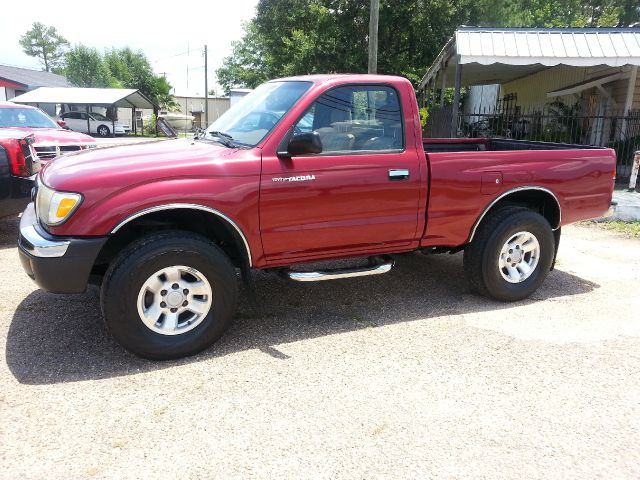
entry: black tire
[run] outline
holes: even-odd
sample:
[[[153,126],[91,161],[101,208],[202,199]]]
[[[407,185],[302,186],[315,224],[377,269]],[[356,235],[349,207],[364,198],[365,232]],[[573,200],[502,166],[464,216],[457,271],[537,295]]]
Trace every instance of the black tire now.
[[[238,289],[235,268],[225,253],[213,243],[204,237],[187,232],[168,231],[148,235],[127,246],[111,263],[105,275],[101,290],[101,307],[106,326],[116,340],[129,351],[141,357],[156,360],[168,360],[192,355],[208,347],[220,338],[231,323],[237,305]],[[201,322],[193,329],[177,335],[163,335],[152,330],[144,324],[139,315],[137,304],[139,291],[146,280],[157,271],[174,265],[182,265],[194,268],[203,274],[212,286],[212,304],[208,313]]]
[[[482,295],[501,301],[516,301],[526,298],[538,289],[550,271],[555,254],[555,243],[552,229],[547,220],[537,213],[526,208],[510,206],[498,209],[485,218],[477,229],[474,239],[464,250],[464,268],[467,278],[473,289]],[[500,272],[499,261],[500,253],[503,246],[517,232],[529,232],[535,236],[540,246],[540,253],[538,262],[529,277],[519,283],[511,283],[503,278]]]
[[[110,136],[110,129],[105,125],[99,125],[97,128],[97,134],[101,137],[106,137]]]

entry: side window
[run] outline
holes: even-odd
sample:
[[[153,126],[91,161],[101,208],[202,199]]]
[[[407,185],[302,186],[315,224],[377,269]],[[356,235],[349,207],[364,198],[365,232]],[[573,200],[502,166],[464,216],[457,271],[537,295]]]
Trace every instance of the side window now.
[[[325,93],[316,100],[294,127],[296,132],[317,132],[321,139],[324,153],[358,151],[380,151],[399,150],[403,148],[403,122],[397,93],[394,88],[383,86],[348,86],[333,89]]]
[[[80,118],[80,114],[76,112],[70,112],[63,115],[63,118],[68,119],[78,119]]]

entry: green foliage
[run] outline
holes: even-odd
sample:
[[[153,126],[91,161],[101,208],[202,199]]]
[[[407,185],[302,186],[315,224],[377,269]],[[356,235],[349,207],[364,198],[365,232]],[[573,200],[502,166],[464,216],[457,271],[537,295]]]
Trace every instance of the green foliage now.
[[[19,42],[25,54],[39,59],[45,71],[50,71],[61,66],[65,54],[64,49],[70,44],[67,40],[57,32],[56,28],[50,26],[46,26],[38,22],[34,22],[31,29],[21,36]]]
[[[151,114],[148,119],[144,120],[143,121],[143,134],[146,136],[156,136],[156,126],[157,118],[155,114]]]
[[[419,112],[420,116],[420,120],[422,128],[425,128],[429,117],[429,112],[427,108],[423,107],[424,108],[420,108]]]
[[[149,94],[150,98],[154,99],[161,109],[169,111],[180,111],[180,106],[171,93],[172,87],[164,76],[155,76],[152,83],[150,92]]]
[[[590,221],[580,222],[580,225],[588,227],[595,227],[620,233],[628,237],[640,239],[640,221],[629,221],[629,222],[617,220],[606,221]]]
[[[549,114],[551,118],[544,126],[543,131],[543,141],[550,141],[564,143],[573,143],[575,144],[582,143],[584,132],[583,123],[580,117],[580,103],[577,102],[573,105],[567,105],[559,99],[549,103]]]
[[[65,66],[61,73],[72,83],[80,87],[110,87],[112,84],[112,78],[108,69],[104,63],[100,52],[94,48],[87,47],[83,45],[76,45],[65,54]]]
[[[218,83],[223,87],[226,93],[234,86],[242,86],[250,88],[254,88],[269,78],[269,72],[265,63],[261,38],[258,34],[255,23],[252,21],[244,25],[245,34],[241,41],[232,42],[232,54],[224,59],[222,67],[217,70]]]
[[[222,67],[217,71],[218,81],[226,91],[235,86],[254,87],[267,79],[293,75],[320,73],[363,73],[367,71],[369,3],[357,0],[259,0],[254,20],[245,25],[245,37],[233,45],[232,55],[224,59]],[[382,0],[380,5],[378,72],[384,74],[398,74],[406,77],[416,84],[457,26],[463,24],[482,24],[487,25],[511,22],[514,0],[408,0],[402,1]]]
[[[140,51],[134,51],[128,47],[120,49],[113,49],[105,53],[104,60],[113,78],[117,79],[119,86],[126,88],[133,88],[138,89],[162,108],[168,110],[174,110],[179,107],[171,94],[171,86],[164,76],[158,76],[154,74],[150,63],[145,54]]]
[[[95,49],[80,45],[76,45],[65,55],[65,65],[61,72],[73,83],[81,87],[105,87],[138,89],[163,109],[170,110],[175,110],[178,106],[171,93],[171,86],[165,77],[154,75],[149,59],[140,51],[134,51],[128,47],[106,51],[103,55]]]
[[[367,71],[367,55],[369,2],[360,0],[259,0],[255,18],[246,24],[244,37],[233,45],[232,54],[224,59],[222,66],[217,72],[219,82],[227,93],[234,86],[254,88],[267,79],[293,75],[320,73],[363,73]],[[636,0],[380,0],[378,73],[403,75],[416,85],[428,67],[459,25],[498,26],[563,27],[630,25],[640,20],[640,6]]]
[[[637,3],[625,0],[521,0],[522,7],[516,23],[522,26],[549,27],[603,27],[628,26],[640,20],[640,7]]]

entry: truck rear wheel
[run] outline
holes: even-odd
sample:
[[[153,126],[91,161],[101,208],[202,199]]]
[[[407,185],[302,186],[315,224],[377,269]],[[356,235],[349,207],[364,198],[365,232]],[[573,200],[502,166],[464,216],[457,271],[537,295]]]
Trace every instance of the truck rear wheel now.
[[[235,269],[226,254],[214,244],[205,238],[191,233],[173,231],[153,234],[146,236],[128,246],[114,259],[106,273],[101,290],[101,307],[107,327],[117,341],[134,354],[150,359],[161,360],[178,358],[194,354],[208,347],[221,337],[230,324],[237,304],[238,290]]]
[[[478,228],[474,239],[464,250],[464,269],[471,286],[482,295],[502,301],[514,301],[523,299],[535,292],[549,273],[555,254],[555,243],[551,227],[546,219],[537,213],[522,207],[505,207],[497,210],[484,219]]]

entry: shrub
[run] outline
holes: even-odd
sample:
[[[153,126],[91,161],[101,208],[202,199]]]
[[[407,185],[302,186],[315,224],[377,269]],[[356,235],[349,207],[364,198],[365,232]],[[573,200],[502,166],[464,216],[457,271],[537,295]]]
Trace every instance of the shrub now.
[[[147,120],[143,120],[144,125],[143,126],[143,131],[144,135],[149,136],[156,136],[156,123],[157,119],[155,114],[151,114],[151,116],[149,116]]]

